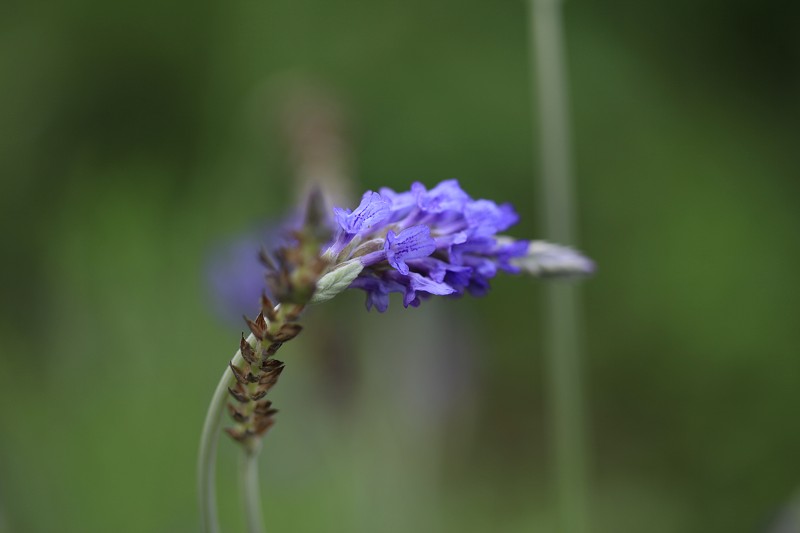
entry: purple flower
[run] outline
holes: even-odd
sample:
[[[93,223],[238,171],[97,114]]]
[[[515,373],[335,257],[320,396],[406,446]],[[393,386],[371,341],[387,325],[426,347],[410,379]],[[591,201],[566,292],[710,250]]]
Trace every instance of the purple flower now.
[[[312,272],[313,302],[326,301],[347,288],[359,288],[367,293],[366,308],[375,307],[380,313],[388,309],[390,293],[401,293],[404,306],[419,306],[422,300],[434,296],[484,295],[490,290],[490,280],[500,272],[531,275],[543,278],[584,276],[594,272],[594,263],[573,249],[541,241],[519,240],[500,234],[516,224],[519,218],[512,206],[484,199],[473,199],[461,189],[456,180],[446,180],[429,189],[420,183],[414,183],[409,191],[396,192],[382,187],[379,192],[366,191],[356,209],[322,207],[315,218],[325,225],[326,231],[316,233],[324,241],[333,230],[333,238],[320,250],[322,271]],[[279,248],[296,237],[300,222],[294,216],[289,223],[271,228],[266,239],[252,235],[228,249],[218,251],[210,269],[210,277],[221,305],[238,314],[246,312],[265,287],[262,267],[258,260],[259,243],[263,241],[267,249]]]
[[[440,213],[448,211],[461,211],[470,199],[468,195],[462,190],[456,180],[447,180],[440,183],[428,192],[424,185],[418,182],[412,183],[411,192],[416,200],[418,207],[422,210],[429,213]]]
[[[345,232],[349,234],[360,234],[383,222],[388,216],[390,208],[390,203],[379,194],[368,190],[363,196],[360,204],[353,213],[348,209],[335,208],[334,211],[336,221]]]
[[[263,224],[248,231],[234,240],[215,244],[209,252],[206,270],[206,275],[213,306],[222,319],[233,324],[240,324],[242,315],[252,313],[260,295],[266,288],[263,263],[259,259],[259,252],[263,249],[272,249],[287,245],[286,233],[287,223],[273,220],[270,224]]]
[[[387,234],[384,249],[387,259],[390,265],[398,270],[401,274],[408,275],[410,270],[405,261],[430,256],[436,249],[436,245],[430,234],[430,228],[423,225],[419,225],[406,229],[395,235],[394,230],[389,230]]]
[[[417,205],[417,201],[415,196],[411,191],[398,193],[389,188],[381,188],[380,193],[390,204],[391,213],[389,222],[396,222],[407,216]]]
[[[437,282],[419,273],[411,272],[408,275],[409,282],[404,295],[404,306],[410,305],[415,306],[419,305],[419,296],[416,294],[419,292],[432,295],[448,295],[458,292],[455,288],[443,282]]]
[[[507,229],[517,223],[519,218],[513,208],[510,204],[504,204],[499,206],[494,202],[487,200],[477,200],[465,206],[464,213],[464,217],[473,236],[490,236]]]
[[[526,240],[517,240],[497,234],[515,225],[519,217],[510,204],[500,204],[484,199],[475,200],[462,190],[456,180],[446,180],[429,190],[421,183],[413,183],[410,191],[398,192],[383,187],[378,194],[368,190],[356,210],[334,209],[334,215],[339,228],[324,253],[335,265],[360,263],[361,267],[348,270],[352,273],[345,283],[367,292],[367,308],[376,307],[381,313],[388,308],[390,292],[402,293],[404,306],[417,306],[424,299],[433,295],[484,295],[489,289],[489,281],[499,271],[540,275],[556,275],[562,267],[571,269],[571,273],[586,274],[591,272],[591,262],[576,252],[563,247],[542,249],[541,245],[533,246]]]
[[[388,280],[384,280],[376,277],[364,276],[360,276],[351,283],[350,287],[364,289],[367,293],[366,307],[369,311],[374,305],[379,312],[384,312],[388,309],[389,303],[389,293],[394,292],[405,293],[405,287],[398,283]]]

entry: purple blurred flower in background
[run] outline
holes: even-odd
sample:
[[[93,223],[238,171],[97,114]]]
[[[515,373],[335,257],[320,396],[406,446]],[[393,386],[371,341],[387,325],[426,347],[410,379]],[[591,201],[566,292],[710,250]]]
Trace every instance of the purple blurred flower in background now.
[[[268,290],[265,279],[265,267],[260,258],[261,250],[274,250],[288,243],[287,236],[291,228],[298,224],[297,215],[283,219],[277,219],[254,227],[234,239],[224,240],[215,244],[210,251],[205,274],[210,288],[210,293],[215,309],[223,320],[239,325],[243,315],[249,315],[257,308],[259,295]]]
[[[242,315],[251,313],[259,295],[264,288],[264,266],[259,260],[259,250],[264,240],[254,233],[239,238],[233,242],[217,244],[212,251],[206,272],[206,276],[209,283],[215,308],[224,320],[240,324]],[[266,236],[269,232],[263,232]]]

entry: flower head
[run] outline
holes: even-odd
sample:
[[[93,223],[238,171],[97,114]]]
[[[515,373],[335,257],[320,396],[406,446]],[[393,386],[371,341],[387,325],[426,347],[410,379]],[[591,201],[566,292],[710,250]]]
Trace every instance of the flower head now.
[[[322,255],[333,264],[329,283],[324,276],[320,281],[319,292],[325,300],[346,286],[367,291],[367,308],[376,307],[381,313],[388,308],[390,292],[402,293],[404,306],[417,306],[424,299],[433,295],[483,295],[488,291],[490,279],[500,271],[538,275],[557,275],[566,269],[568,274],[589,274],[593,269],[592,261],[569,249],[553,245],[543,250],[541,241],[533,246],[530,241],[513,239],[499,234],[517,223],[519,217],[510,204],[500,204],[484,199],[473,199],[461,188],[456,180],[446,180],[429,190],[421,183],[413,183],[409,192],[396,192],[387,188],[366,192],[356,210],[336,208],[334,212],[336,227],[334,237]],[[331,291],[333,282],[337,288]]]

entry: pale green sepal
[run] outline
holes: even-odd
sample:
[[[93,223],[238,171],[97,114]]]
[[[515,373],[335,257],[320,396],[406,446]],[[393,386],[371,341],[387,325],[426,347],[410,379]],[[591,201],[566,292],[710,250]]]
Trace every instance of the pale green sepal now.
[[[331,299],[349,287],[364,268],[359,259],[354,259],[343,263],[322,277],[317,283],[316,289],[311,299],[311,303],[320,303]]]

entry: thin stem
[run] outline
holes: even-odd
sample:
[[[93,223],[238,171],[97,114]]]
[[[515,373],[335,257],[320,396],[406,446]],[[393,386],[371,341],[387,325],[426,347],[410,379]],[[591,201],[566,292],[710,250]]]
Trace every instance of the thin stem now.
[[[207,412],[201,437],[197,470],[199,504],[201,516],[201,533],[218,533],[219,529],[217,513],[216,487],[215,482],[217,446],[222,424],[223,413],[228,397],[228,388],[235,384],[235,378],[229,367],[226,368],[215,390]],[[240,349],[234,356],[232,363],[238,366],[244,362]],[[252,345],[256,338],[251,334],[245,341]]]
[[[243,446],[241,455],[239,476],[240,488],[245,508],[245,515],[248,533],[263,533],[264,530],[263,525],[258,470],[258,449],[249,450]]]
[[[555,479],[559,530],[563,533],[584,533],[588,532],[583,403],[581,385],[580,301],[575,287],[554,284],[545,288],[548,324],[545,350],[547,354],[548,398],[555,468]],[[571,160],[567,82],[561,13],[562,0],[530,0],[530,26],[532,54],[537,87],[541,168],[541,202],[546,236],[558,242],[576,245],[574,188]]]
[[[536,82],[539,125],[539,149],[541,160],[542,209],[547,237],[570,245],[576,236],[575,228],[574,187],[572,163],[567,80],[564,51],[560,0],[531,0],[531,26],[534,69],[536,73]]]

